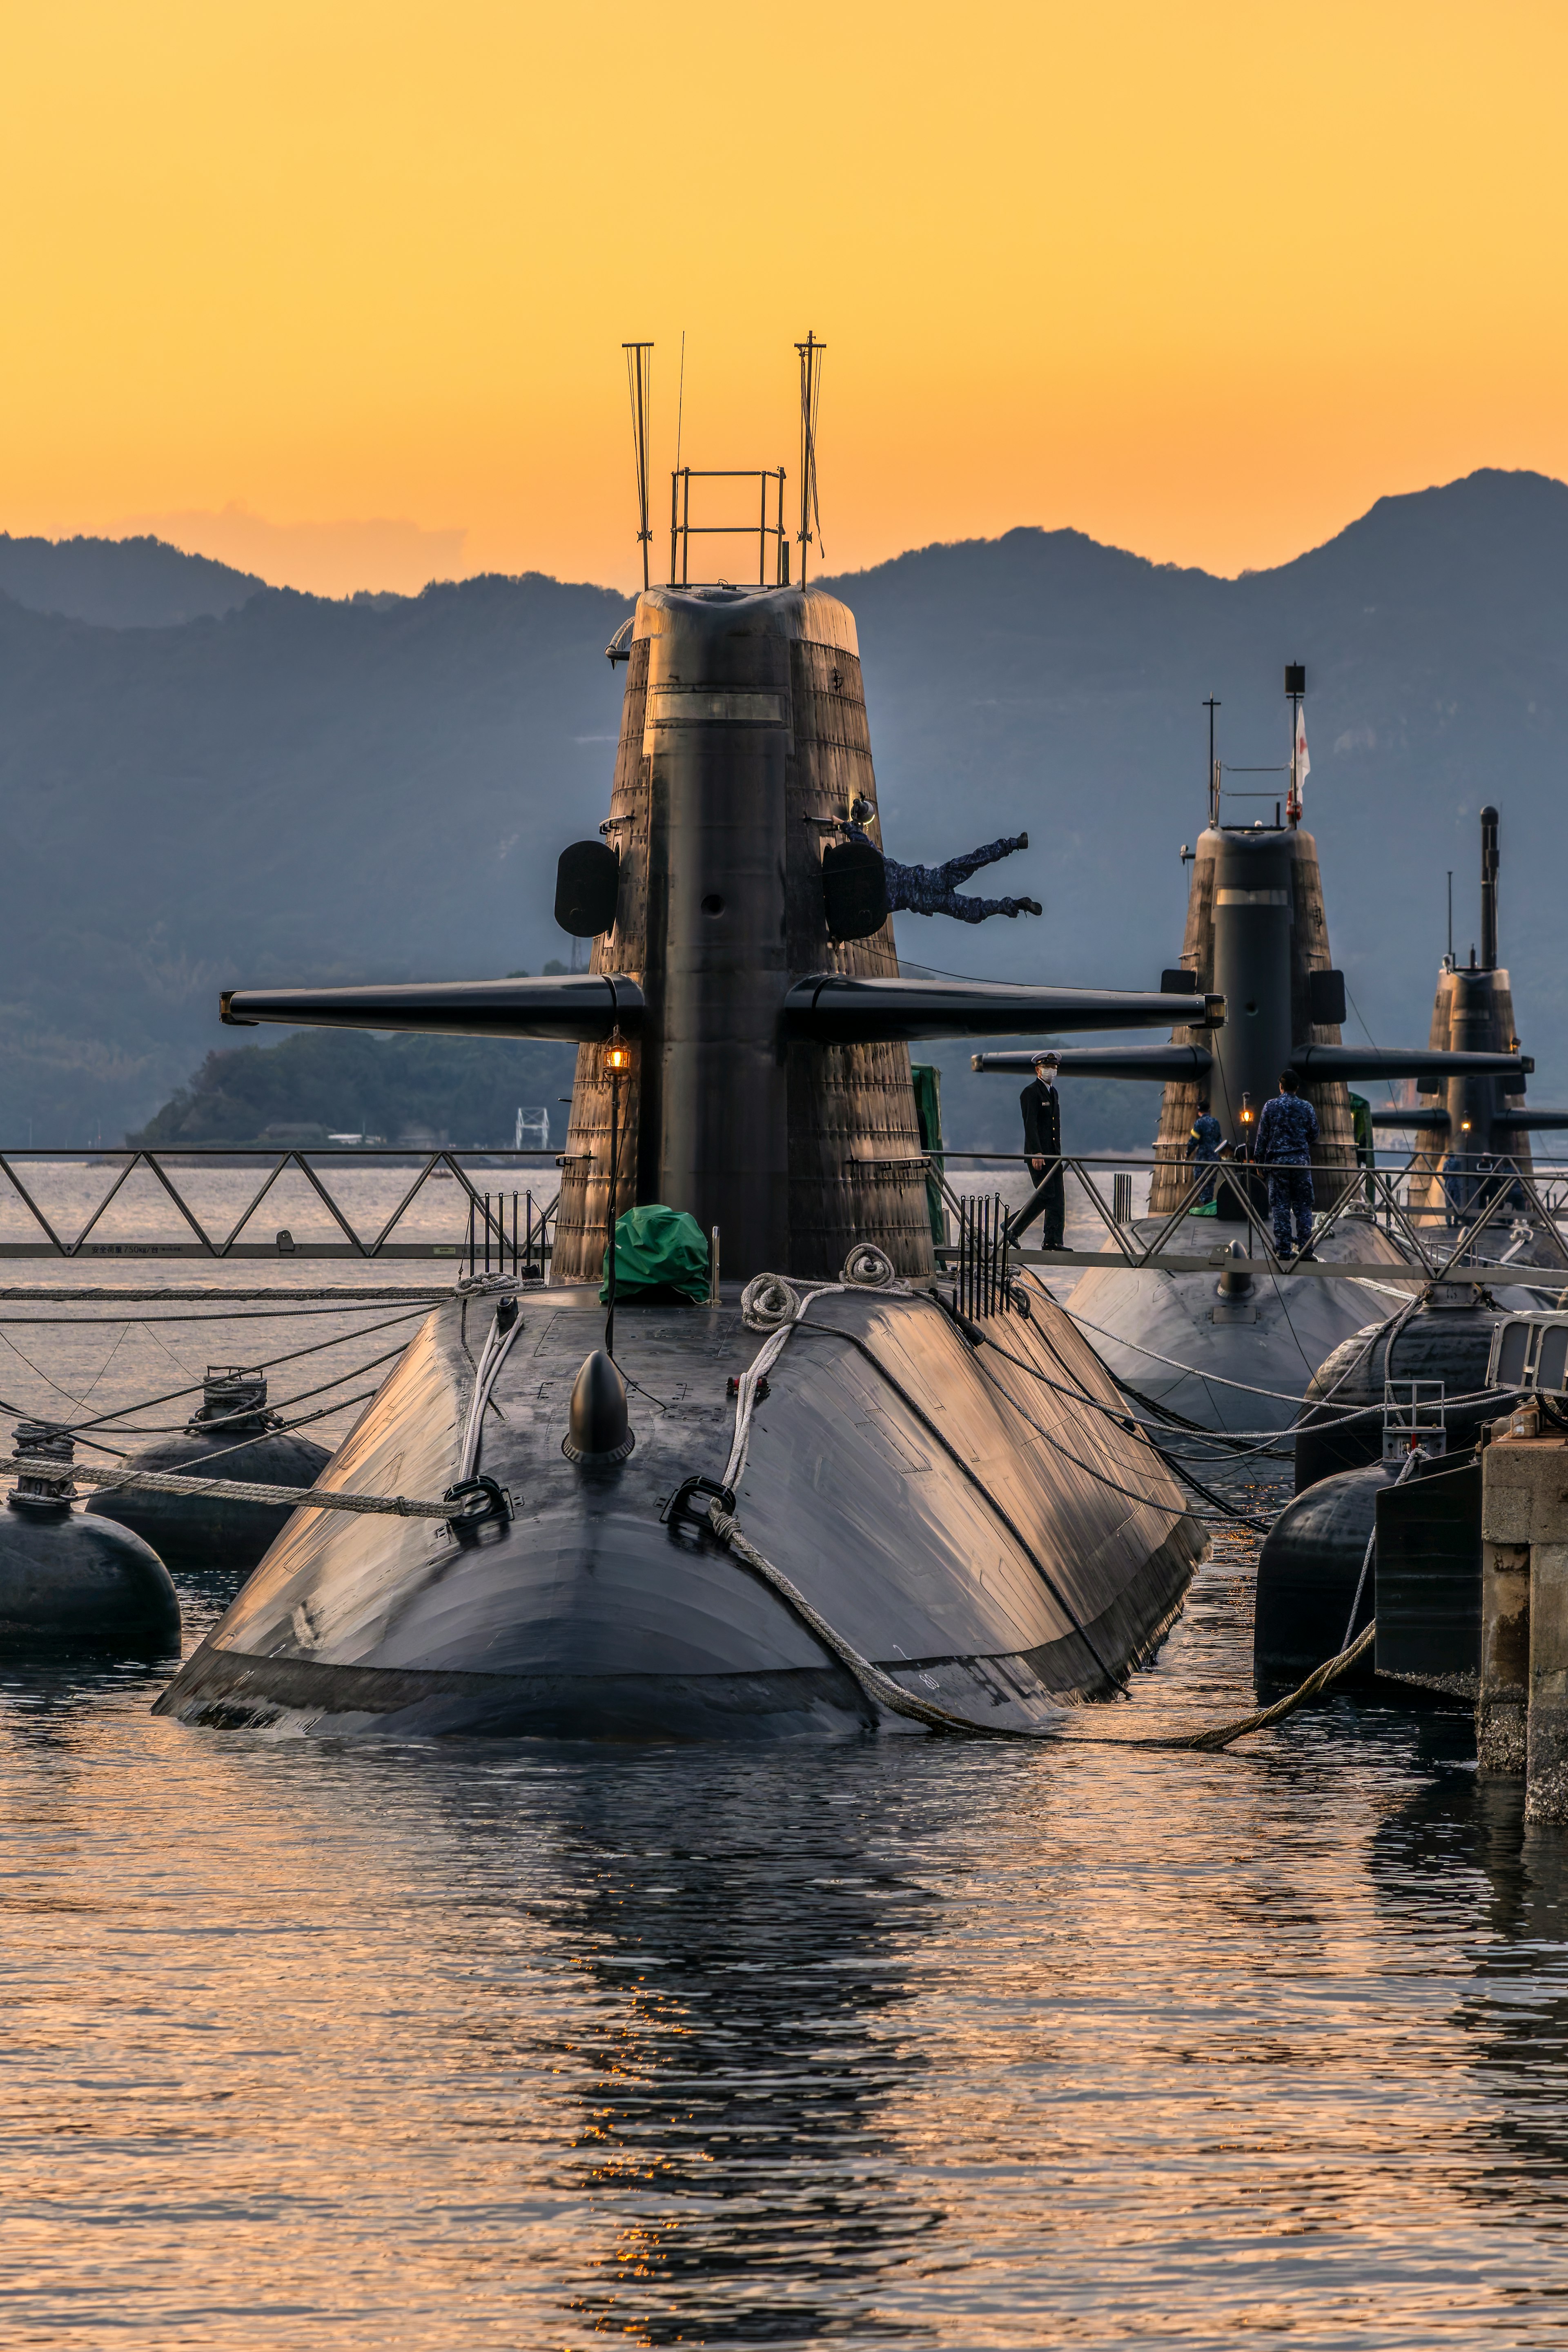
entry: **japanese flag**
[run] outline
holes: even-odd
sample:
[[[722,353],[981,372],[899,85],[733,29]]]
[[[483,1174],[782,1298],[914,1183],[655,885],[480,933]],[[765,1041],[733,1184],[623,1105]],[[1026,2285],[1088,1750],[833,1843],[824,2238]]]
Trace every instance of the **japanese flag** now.
[[[1295,736],[1293,749],[1293,778],[1295,797],[1300,804],[1302,786],[1310,771],[1310,762],[1308,747],[1303,707],[1299,704],[1297,709]]]

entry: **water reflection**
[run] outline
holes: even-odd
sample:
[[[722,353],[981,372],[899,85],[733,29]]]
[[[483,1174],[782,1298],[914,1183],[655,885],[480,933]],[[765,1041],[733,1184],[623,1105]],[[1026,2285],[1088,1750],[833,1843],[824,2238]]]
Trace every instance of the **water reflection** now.
[[[1557,2210],[1568,2171],[1568,1829],[1525,1827],[1523,1781],[1484,1779],[1476,1774],[1461,1737],[1434,1756],[1433,1776],[1390,1819],[1377,1842],[1379,1878],[1406,1913],[1418,1888],[1424,1915],[1447,1908],[1469,1943],[1468,1979],[1453,2016],[1469,2046],[1478,2102],[1474,2120],[1479,2158],[1467,2181],[1468,2194],[1500,2224],[1515,2222],[1529,2210],[1554,2228],[1568,2221],[1568,2206]]]
[[[531,1794],[526,1871],[556,1949],[575,1973],[581,1997],[567,2030],[540,2035],[521,2003],[506,2022],[486,2020],[486,2049],[500,2069],[545,2070],[569,2084],[581,2112],[552,2176],[575,2210],[613,2211],[614,2228],[591,2241],[563,2307],[580,2325],[652,2345],[718,2341],[739,2345],[929,2338],[928,2327],[882,2322],[873,2308],[880,2281],[941,2225],[942,2212],[906,2186],[887,2110],[892,2085],[926,2066],[914,2021],[920,1948],[936,1927],[942,1902],[901,1865],[938,1836],[919,1789],[889,1788],[879,1769],[858,1775],[840,1755],[794,1759],[788,1771],[717,1754],[567,1764]],[[497,1813],[488,1829],[518,1859],[517,1825]],[[481,1834],[470,1811],[461,1834]]]
[[[883,1744],[773,1756],[282,1740],[191,1731],[147,1715],[153,1687],[129,1670],[0,1685],[0,1979],[7,2007],[0,2116],[8,2158],[0,2286],[18,2341],[203,2346],[205,2352],[515,2352],[518,2346],[910,2344],[971,2348],[1258,2341],[1412,2347],[1559,2340],[1568,2011],[1568,1840],[1522,1831],[1517,1790],[1477,1780],[1466,1722],[1339,1701],[1249,1752],[1208,1759],[1095,1743],[1049,1751]],[[1236,1554],[1216,1565],[1125,1718],[1246,1706],[1250,1665],[1246,1583]]]

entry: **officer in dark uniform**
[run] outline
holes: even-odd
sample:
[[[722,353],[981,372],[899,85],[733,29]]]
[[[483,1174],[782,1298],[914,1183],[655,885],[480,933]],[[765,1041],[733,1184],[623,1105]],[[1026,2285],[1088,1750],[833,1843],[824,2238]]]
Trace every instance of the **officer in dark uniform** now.
[[[1219,1161],[1222,1133],[1218,1121],[1212,1115],[1209,1097],[1204,1096],[1199,1098],[1196,1117],[1189,1133],[1185,1156],[1197,1163],[1199,1168]],[[1211,1176],[1205,1183],[1195,1206],[1205,1209],[1215,1199],[1215,1180]]]
[[[1056,1054],[1048,1052],[1036,1058],[1034,1080],[1023,1090],[1020,1099],[1024,1127],[1024,1147],[1036,1184],[1046,1184],[1040,1213],[1042,1219],[1040,1246],[1052,1250],[1064,1246],[1065,1215],[1065,1176],[1060,1163],[1061,1143],[1060,1104],[1055,1082],[1059,1066]]]
[[[1310,1104],[1300,1094],[1297,1072],[1289,1067],[1281,1074],[1279,1093],[1266,1104],[1258,1125],[1255,1155],[1258,1163],[1267,1168],[1270,1213],[1277,1255],[1316,1260],[1311,1245],[1313,1209],[1312,1154],[1319,1141],[1318,1121]]]

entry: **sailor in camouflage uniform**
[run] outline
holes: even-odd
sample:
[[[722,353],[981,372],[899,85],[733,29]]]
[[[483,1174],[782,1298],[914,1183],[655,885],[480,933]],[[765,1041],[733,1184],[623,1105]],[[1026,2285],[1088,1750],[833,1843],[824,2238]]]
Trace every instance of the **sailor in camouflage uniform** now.
[[[907,911],[929,916],[942,913],[973,925],[998,914],[1016,919],[1020,913],[1041,916],[1042,903],[1030,897],[976,898],[960,892],[958,885],[970,879],[976,871],[1028,847],[1027,833],[1004,837],[949,859],[938,867],[900,864],[882,854],[889,912]],[[847,837],[876,847],[864,825],[876,814],[870,802],[858,796],[851,805],[849,820],[841,829]]]
[[[1313,1189],[1310,1161],[1319,1139],[1319,1126],[1311,1105],[1300,1094],[1297,1072],[1288,1068],[1280,1075],[1279,1092],[1266,1104],[1258,1122],[1255,1151],[1256,1161],[1268,1168],[1269,1205],[1276,1251],[1281,1258],[1297,1255],[1311,1260]],[[1292,1244],[1292,1217],[1296,1238]]]

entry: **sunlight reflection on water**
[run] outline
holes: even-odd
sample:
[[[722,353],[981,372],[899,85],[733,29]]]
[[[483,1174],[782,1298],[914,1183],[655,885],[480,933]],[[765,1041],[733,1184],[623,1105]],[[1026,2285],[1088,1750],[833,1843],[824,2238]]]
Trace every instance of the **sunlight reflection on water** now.
[[[0,2085],[7,2183],[3,2281],[16,2341],[237,2347],[674,2345],[1210,2343],[1235,2335],[1318,2347],[1560,2340],[1568,1848],[1522,1830],[1516,1792],[1476,1779],[1468,1722],[1338,1705],[1234,1756],[1203,1759],[1101,1744],[1035,1751],[897,1741],[784,1753],[273,1742],[151,1720],[144,1676],[113,1675],[0,1685],[7,2063]],[[1121,1717],[1246,1701],[1250,1631],[1249,1555],[1235,1545],[1204,1572],[1184,1620]]]

